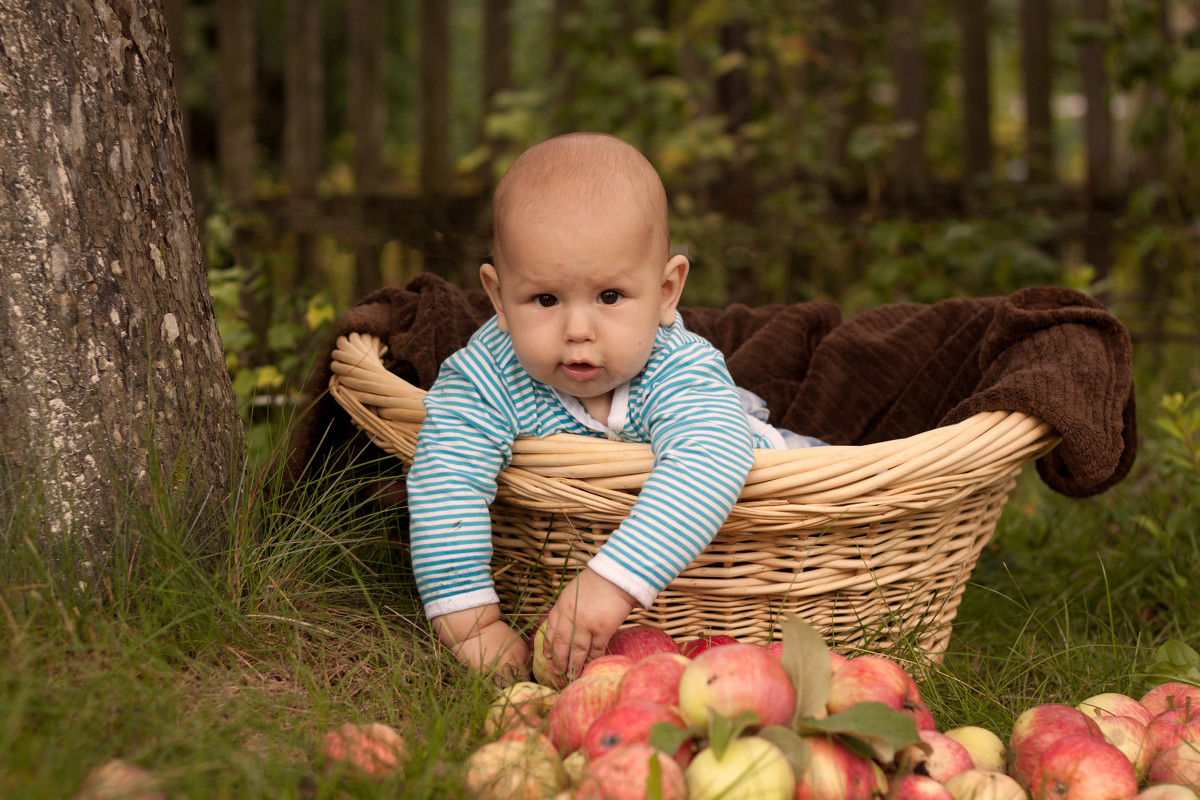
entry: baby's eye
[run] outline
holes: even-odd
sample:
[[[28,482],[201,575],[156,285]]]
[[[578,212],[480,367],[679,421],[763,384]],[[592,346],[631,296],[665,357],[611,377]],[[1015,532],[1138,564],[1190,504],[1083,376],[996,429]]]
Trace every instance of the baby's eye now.
[[[599,294],[599,299],[602,304],[608,305],[612,305],[618,302],[621,297],[621,293],[616,290],[605,290]]]
[[[540,294],[533,297],[533,303],[538,306],[544,308],[551,307],[557,304],[557,298],[551,294]]]

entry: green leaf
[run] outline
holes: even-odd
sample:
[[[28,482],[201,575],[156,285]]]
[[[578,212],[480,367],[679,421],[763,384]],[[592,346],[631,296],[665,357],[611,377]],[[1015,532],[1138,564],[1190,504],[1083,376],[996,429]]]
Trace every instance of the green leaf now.
[[[797,781],[801,779],[808,766],[811,756],[811,751],[808,745],[796,731],[783,726],[776,725],[766,727],[758,731],[756,735],[769,741],[778,747],[787,759],[793,770]]]
[[[918,735],[915,723],[906,715],[879,702],[860,702],[842,712],[820,720],[802,720],[797,727],[797,732],[803,735],[815,733],[837,734],[865,745],[869,750],[872,758],[882,764],[890,764],[899,749],[910,744],[923,744]]]
[[[665,753],[673,755],[688,740],[696,737],[700,732],[693,727],[683,728],[669,722],[657,722],[652,725],[648,739],[648,743],[653,747]]]
[[[1200,687],[1200,655],[1192,648],[1180,640],[1168,640],[1155,651],[1155,660],[1140,677],[1148,678],[1156,684],[1175,681]]]
[[[789,615],[784,617],[779,627],[784,644],[782,662],[796,690],[796,706],[793,723],[807,717],[815,716],[824,709],[829,696],[832,671],[828,648],[819,633],[809,624],[800,618]]]
[[[709,745],[713,750],[718,761],[722,758],[725,750],[729,743],[739,736],[745,729],[757,723],[759,718],[757,714],[751,711],[742,712],[735,717],[731,718],[718,714],[708,709],[708,733]]]

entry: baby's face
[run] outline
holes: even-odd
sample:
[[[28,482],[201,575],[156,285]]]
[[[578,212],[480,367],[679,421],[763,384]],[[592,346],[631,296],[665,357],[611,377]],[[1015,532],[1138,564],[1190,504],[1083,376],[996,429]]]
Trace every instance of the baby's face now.
[[[684,264],[677,283],[669,278],[673,271],[642,225],[632,220],[584,217],[568,225],[529,226],[507,236],[494,268],[485,264],[480,274],[498,312],[500,328],[510,333],[518,360],[533,378],[580,399],[594,416],[597,408],[605,413],[614,388],[638,375],[649,359],[658,326],[673,321],[676,303],[686,269],[686,259],[672,260],[677,273],[679,260]]]

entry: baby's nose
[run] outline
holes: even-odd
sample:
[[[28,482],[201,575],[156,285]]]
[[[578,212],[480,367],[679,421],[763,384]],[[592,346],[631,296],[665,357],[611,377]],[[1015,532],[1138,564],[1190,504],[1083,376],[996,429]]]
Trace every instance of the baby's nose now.
[[[592,315],[588,311],[581,309],[569,312],[566,316],[564,333],[568,341],[587,341],[594,338],[594,326]]]

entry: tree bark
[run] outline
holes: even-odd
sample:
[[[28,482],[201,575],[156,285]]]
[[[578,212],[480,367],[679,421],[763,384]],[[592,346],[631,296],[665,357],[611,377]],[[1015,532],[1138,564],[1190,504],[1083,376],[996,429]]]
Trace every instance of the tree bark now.
[[[1050,48],[1051,0],[1022,0],[1020,8],[1022,48],[1022,66],[1026,121],[1026,156],[1028,168],[1028,181],[1032,184],[1046,184],[1054,181],[1054,154],[1051,106],[1052,68]]]
[[[243,455],[243,437],[210,298],[193,212],[179,112],[172,84],[168,40],[161,0],[77,1],[68,13],[52,0],[0,0],[0,157],[0,382],[0,480],[39,491],[46,507],[38,537],[45,548],[73,545],[75,554],[98,569],[108,565],[118,525],[115,513],[157,490],[197,512],[195,530],[205,534],[219,529],[217,512],[233,489]],[[14,498],[0,491],[0,505]]]

